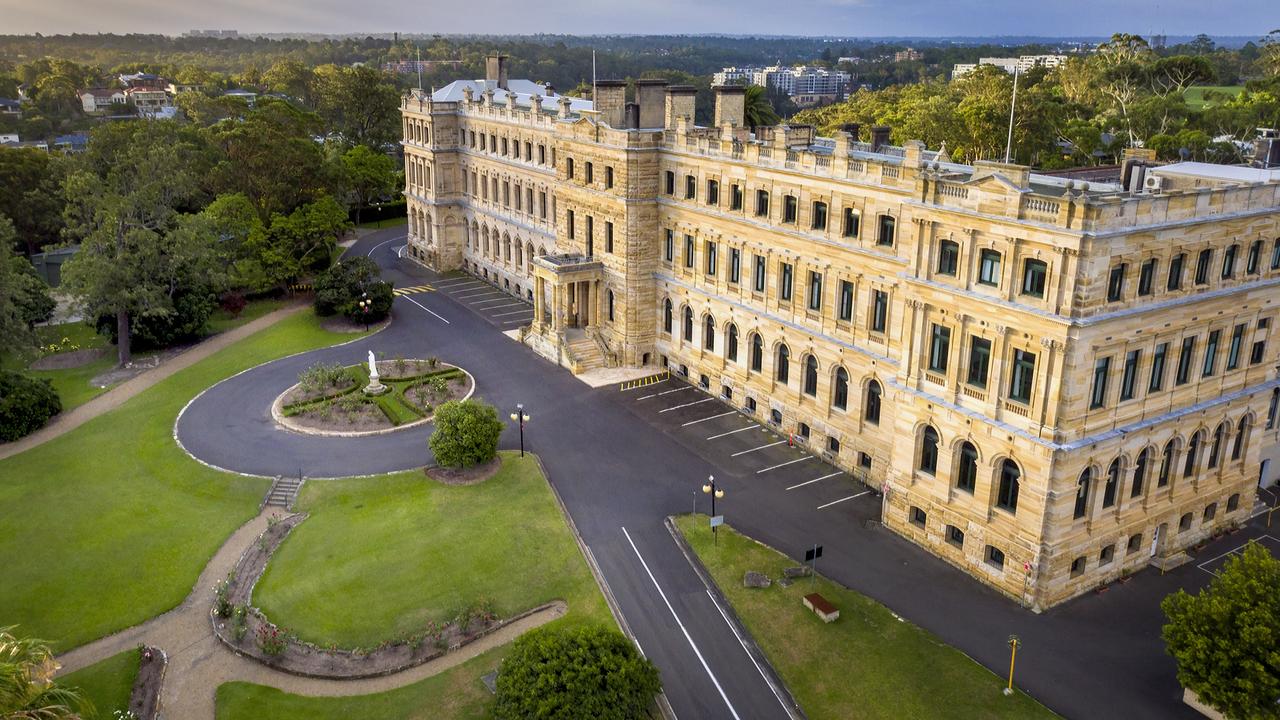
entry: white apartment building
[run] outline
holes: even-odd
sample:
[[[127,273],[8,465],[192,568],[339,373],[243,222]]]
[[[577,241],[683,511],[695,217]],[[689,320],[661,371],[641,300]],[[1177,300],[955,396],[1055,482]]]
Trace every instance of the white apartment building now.
[[[999,67],[1007,73],[1012,74],[1016,71],[1022,73],[1036,67],[1054,68],[1059,66],[1067,60],[1067,55],[1023,55],[1016,58],[984,57],[979,59],[978,63],[962,63],[954,65],[952,77],[957,78],[962,77],[982,65],[989,65]]]

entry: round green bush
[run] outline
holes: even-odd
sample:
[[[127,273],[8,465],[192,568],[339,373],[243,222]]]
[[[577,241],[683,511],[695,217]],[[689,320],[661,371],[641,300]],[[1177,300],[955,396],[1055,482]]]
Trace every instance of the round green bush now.
[[[62,408],[60,399],[49,380],[33,378],[12,371],[0,371],[0,441],[14,441],[40,428],[53,416],[60,412]]]
[[[437,408],[434,417],[434,430],[429,440],[429,445],[438,465],[450,468],[467,468],[490,461],[496,456],[498,440],[503,428],[494,407],[481,401],[448,401]]]
[[[341,314],[355,322],[377,322],[386,317],[390,310],[394,299],[391,285],[380,280],[380,268],[368,257],[359,256],[341,261],[318,275],[314,283],[315,296],[314,307],[317,314],[323,316]],[[366,293],[372,303],[367,315],[358,304]]]
[[[511,653],[502,663],[497,679],[495,717],[499,720],[526,720],[538,718],[554,718],[558,720],[625,720],[648,718],[648,710],[661,686],[658,673],[653,664],[637,652],[636,647],[619,632],[602,626],[567,629],[542,628],[525,634],[515,641]]]

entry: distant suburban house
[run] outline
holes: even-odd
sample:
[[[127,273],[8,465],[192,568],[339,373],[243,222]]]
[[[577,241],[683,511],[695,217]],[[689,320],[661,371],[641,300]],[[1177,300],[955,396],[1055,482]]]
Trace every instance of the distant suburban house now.
[[[0,115],[19,117],[22,115],[21,103],[19,100],[0,97]]]
[[[81,91],[80,96],[84,113],[98,113],[116,109],[126,104],[127,100],[124,90],[108,88],[94,88]]]
[[[199,84],[169,82],[166,87],[167,92],[173,96],[186,92],[204,92],[206,86]]]
[[[19,142],[19,135],[15,133],[0,133],[0,145],[4,145]]]
[[[54,148],[61,151],[74,153],[86,151],[89,140],[89,133],[72,133],[55,137],[53,144]]]
[[[240,88],[229,90],[223,93],[223,97],[233,97],[243,99],[248,105],[252,107],[256,101],[258,94],[256,92]]]
[[[118,76],[120,83],[126,87],[131,88],[135,87],[162,88],[166,85],[166,81],[158,75],[149,73],[136,73],[132,74],[122,74]]]
[[[151,114],[160,109],[170,106],[170,97],[164,89],[139,86],[131,86],[124,91],[128,103],[134,106],[140,114]]]
[[[11,149],[19,149],[26,148],[43,150],[47,152],[49,148],[47,143],[43,141],[20,141],[18,134],[0,134],[0,147]]]

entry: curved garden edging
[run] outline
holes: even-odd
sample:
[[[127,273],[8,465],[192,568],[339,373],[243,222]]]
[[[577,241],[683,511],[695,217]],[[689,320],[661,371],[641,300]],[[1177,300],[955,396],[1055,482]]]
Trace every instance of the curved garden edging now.
[[[131,692],[128,708],[134,718],[141,720],[155,720],[160,717],[163,682],[168,663],[168,656],[161,648],[143,645],[141,654],[139,671]]]
[[[250,604],[253,589],[274,552],[292,529],[305,520],[307,514],[293,514],[271,523],[258,540],[247,548],[219,592],[219,598],[209,612],[214,633],[222,643],[237,654],[252,658],[271,668],[303,677],[336,680],[354,680],[392,675],[431,661],[527,617],[550,609],[560,616],[567,610],[567,604],[558,600],[543,604],[508,618],[500,619],[482,611],[459,625],[457,621],[432,626],[429,630],[405,639],[384,642],[376,648],[348,650],[333,647],[325,648],[297,639],[269,621],[260,610]],[[264,650],[263,636],[276,644],[279,650],[269,653]],[[221,616],[218,611],[223,602],[231,609],[228,616]]]
[[[307,427],[291,420],[284,412],[284,398],[298,386],[296,384],[289,387],[276,397],[271,406],[271,415],[274,422],[281,427],[291,432],[306,435],[336,437],[363,437],[383,435],[422,426],[433,421],[434,412],[415,421],[387,428],[349,431],[329,430]],[[464,368],[450,363],[440,362],[438,365],[458,370],[464,374],[470,383],[470,388],[461,400],[468,400],[475,394],[476,382],[474,376]],[[358,387],[353,392],[361,392]]]

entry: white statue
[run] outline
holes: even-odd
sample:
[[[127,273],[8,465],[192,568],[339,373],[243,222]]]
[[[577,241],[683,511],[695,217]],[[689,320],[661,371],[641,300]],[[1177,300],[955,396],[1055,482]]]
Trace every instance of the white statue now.
[[[373,351],[369,350],[368,355],[369,373],[373,384],[378,383],[379,375],[377,371],[375,359]]]
[[[378,395],[385,392],[389,389],[380,382],[373,351],[369,351],[368,358],[370,381],[363,391],[369,395]]]

